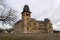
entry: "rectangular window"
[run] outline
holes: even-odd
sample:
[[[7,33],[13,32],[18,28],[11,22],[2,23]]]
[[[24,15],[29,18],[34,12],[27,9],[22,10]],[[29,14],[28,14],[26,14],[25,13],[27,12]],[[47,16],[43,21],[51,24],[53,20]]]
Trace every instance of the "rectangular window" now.
[[[29,30],[29,27],[27,27],[27,30]]]

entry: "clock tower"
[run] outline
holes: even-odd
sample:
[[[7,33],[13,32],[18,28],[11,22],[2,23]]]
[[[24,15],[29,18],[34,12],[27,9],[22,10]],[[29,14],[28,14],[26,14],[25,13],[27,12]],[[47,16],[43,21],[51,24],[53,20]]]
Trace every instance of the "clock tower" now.
[[[22,21],[23,25],[22,23],[24,31],[26,33],[30,33],[31,28],[30,27],[30,23],[31,17],[31,13],[28,5],[25,5],[23,9],[23,12],[21,13],[22,15]]]

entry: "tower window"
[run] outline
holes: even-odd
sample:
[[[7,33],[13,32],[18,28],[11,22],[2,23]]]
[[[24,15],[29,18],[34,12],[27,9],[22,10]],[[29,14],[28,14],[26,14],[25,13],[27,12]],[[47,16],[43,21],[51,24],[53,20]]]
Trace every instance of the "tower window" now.
[[[29,25],[29,22],[27,22],[27,25]]]
[[[25,15],[29,16],[31,15],[27,14]]]
[[[26,19],[29,20],[29,18]]]

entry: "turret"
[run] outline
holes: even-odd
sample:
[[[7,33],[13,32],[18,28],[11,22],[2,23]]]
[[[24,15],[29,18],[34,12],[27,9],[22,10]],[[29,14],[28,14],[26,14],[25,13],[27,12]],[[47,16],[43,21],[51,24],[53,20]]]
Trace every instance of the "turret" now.
[[[22,18],[24,30],[25,32],[29,32],[30,30],[30,26],[31,14],[30,10],[28,5],[25,5],[23,9],[23,12],[20,14],[22,14]]]
[[[44,22],[48,30],[48,33],[53,33],[53,30],[51,21],[47,18],[46,19],[45,17]]]

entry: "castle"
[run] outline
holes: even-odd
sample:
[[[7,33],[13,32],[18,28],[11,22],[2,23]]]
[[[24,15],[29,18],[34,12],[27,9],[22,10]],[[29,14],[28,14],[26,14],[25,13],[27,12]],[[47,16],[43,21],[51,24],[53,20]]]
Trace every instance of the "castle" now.
[[[40,21],[33,18],[31,18],[31,13],[28,5],[25,5],[23,9],[23,12],[21,13],[22,15],[22,19],[20,20],[16,23],[15,22],[15,26],[14,30],[15,32],[28,33],[53,33],[53,30],[51,21],[47,18],[44,19],[44,21]]]

